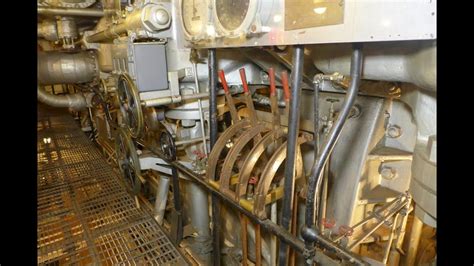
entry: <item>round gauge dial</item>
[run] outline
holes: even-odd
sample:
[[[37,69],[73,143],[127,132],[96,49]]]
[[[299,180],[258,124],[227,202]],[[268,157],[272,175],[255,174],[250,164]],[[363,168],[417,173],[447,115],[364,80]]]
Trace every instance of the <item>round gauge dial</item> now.
[[[182,16],[184,27],[186,31],[189,35],[198,35],[203,31],[208,19],[208,6],[207,1],[199,0],[182,0],[181,3]]]
[[[231,31],[237,29],[244,21],[247,15],[248,9],[249,11],[250,0],[216,0],[216,11],[219,21],[225,29]]]

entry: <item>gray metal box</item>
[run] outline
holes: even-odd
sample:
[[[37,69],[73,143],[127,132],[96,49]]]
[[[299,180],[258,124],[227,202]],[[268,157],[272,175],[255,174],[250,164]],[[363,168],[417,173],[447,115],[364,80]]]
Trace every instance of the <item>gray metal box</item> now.
[[[131,74],[135,77],[137,86],[140,92],[162,90],[168,89],[168,75],[166,59],[165,46],[161,44],[149,43],[134,43],[132,52],[134,57],[133,63],[129,61],[129,67]],[[132,63],[134,67],[130,67]]]
[[[163,44],[153,42],[135,43],[126,40],[113,46],[113,56],[114,70],[118,73],[128,73],[136,83],[137,87],[140,92],[158,91],[167,90],[169,86],[168,83],[168,74],[165,45]]]

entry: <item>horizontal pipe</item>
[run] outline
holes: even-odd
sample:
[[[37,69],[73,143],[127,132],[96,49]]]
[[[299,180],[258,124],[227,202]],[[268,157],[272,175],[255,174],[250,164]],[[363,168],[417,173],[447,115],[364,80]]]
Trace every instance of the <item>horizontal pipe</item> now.
[[[64,95],[56,95],[49,93],[42,89],[38,85],[37,94],[38,101],[39,101],[50,106],[56,107],[71,108],[75,110],[80,110],[85,108],[88,106],[87,101],[85,96],[80,93]]]
[[[187,144],[199,142],[203,140],[202,136],[197,138],[190,139],[178,141],[175,142],[176,147],[177,146]],[[209,136],[204,137],[208,140],[209,138]]]
[[[75,16],[96,17],[103,17],[104,15],[104,11],[100,9],[92,9],[70,8],[60,8],[42,7],[38,7],[37,11],[39,15],[52,16]]]
[[[232,199],[229,198],[221,192],[215,189],[209,184],[204,179],[202,176],[197,174],[179,162],[170,160],[159,150],[148,145],[147,145],[142,141],[137,141],[137,144],[144,147],[175,168],[181,173],[187,176],[194,182],[201,186],[232,208],[248,217],[254,224],[259,224],[263,230],[275,235],[282,241],[300,253],[304,253],[304,245],[303,241],[299,239],[278,225],[268,219],[262,220],[241,206]],[[320,243],[323,248],[333,251],[341,250],[341,248],[337,246],[329,240],[322,236],[318,236],[318,243]],[[323,261],[328,263],[325,264],[337,264],[334,259],[332,259],[321,251],[316,250],[316,255],[314,258],[315,261],[320,263]],[[345,255],[340,258],[349,258],[350,261],[359,261],[359,259],[357,258]],[[334,252],[338,255],[341,255],[341,252]]]
[[[38,82],[43,85],[62,84],[84,83],[92,81],[99,76],[98,62],[96,53],[93,49],[88,51],[84,51],[71,53],[53,51],[47,52],[39,52],[37,61],[38,67]]]
[[[89,43],[96,43],[101,42],[119,37],[122,34],[126,33],[128,29],[127,24],[123,23],[113,26],[112,26],[105,30],[94,34],[87,37],[86,40]]]

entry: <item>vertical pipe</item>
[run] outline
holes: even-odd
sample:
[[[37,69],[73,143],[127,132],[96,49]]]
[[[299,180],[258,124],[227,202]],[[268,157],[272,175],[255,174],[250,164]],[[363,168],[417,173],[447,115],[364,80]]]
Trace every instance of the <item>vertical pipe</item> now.
[[[167,202],[167,196],[169,189],[170,183],[170,179],[166,176],[160,176],[159,182],[156,195],[154,211],[154,215],[155,219],[158,223],[158,224],[162,225],[166,206]]]
[[[204,152],[207,156],[208,155],[207,146],[206,135],[205,130],[205,126],[202,108],[202,103],[200,97],[198,100],[199,113],[200,113],[201,132],[203,141],[203,146]],[[198,94],[200,93],[199,83],[198,78],[197,67],[197,63],[195,62],[191,65],[193,65],[193,69],[195,82],[195,93]]]
[[[208,60],[209,82],[209,87],[210,97],[209,101],[210,109],[210,147],[212,151],[212,149],[217,140],[218,127],[217,126],[217,64],[216,49],[208,49]],[[211,197],[212,201],[212,223],[213,245],[213,265],[220,266],[220,223],[219,219],[220,215],[219,204],[218,198],[213,193]],[[215,182],[216,176],[212,177]]]
[[[271,236],[271,254],[270,265],[276,265],[277,261],[277,240],[276,236],[272,235]],[[277,221],[277,203],[276,201],[271,204],[271,221],[275,223],[276,225]]]
[[[363,57],[361,44],[354,44],[351,60],[351,83],[349,87],[342,107],[338,117],[318,154],[317,158],[313,164],[308,183],[307,204],[305,214],[305,225],[303,228],[302,235],[305,240],[305,249],[309,251],[313,250],[315,238],[319,233],[313,228],[315,221],[315,216],[318,212],[319,203],[318,199],[322,183],[321,175],[329,157],[337,142],[357,96],[361,76],[362,66],[362,61]],[[307,263],[312,263],[308,259]]]
[[[299,128],[299,112],[301,89],[304,52],[304,46],[300,45],[294,46],[293,61],[293,65],[294,67],[292,71],[291,97],[289,113],[287,148],[287,152],[285,170],[284,191],[282,211],[282,227],[289,231],[290,227],[293,202],[295,167],[297,147],[296,147]],[[287,265],[287,245],[281,242],[280,245],[279,265]]]
[[[176,229],[177,227],[176,238],[176,244],[179,244],[182,239],[183,235],[183,228],[182,211],[182,207],[180,191],[179,186],[179,176],[176,167],[171,168],[172,172],[173,192],[174,208],[176,213],[177,219],[176,224],[177,222]]]
[[[217,90],[218,92],[217,83],[217,66],[216,49],[208,49],[208,60],[209,82],[209,91],[210,95],[209,100],[209,110],[210,118],[209,116],[210,126],[210,144],[211,150],[217,140],[217,130],[218,132],[217,123]]]
[[[319,125],[319,90],[322,81],[321,80],[317,82],[316,82],[314,86],[313,111],[314,131],[314,160],[316,160],[318,154],[319,142],[320,142],[319,137],[320,126]]]
[[[208,240],[210,235],[209,224],[208,200],[208,196],[206,192],[201,187],[196,184],[192,182],[187,182],[187,186],[191,199],[189,212],[193,227],[196,229],[199,238],[203,240]]]
[[[242,264],[240,265],[247,266],[248,264],[247,262],[248,258],[248,253],[247,228],[247,223],[245,215],[244,215],[240,213],[241,230],[241,234],[242,252]]]
[[[405,259],[405,265],[407,266],[411,266],[415,265],[415,262],[419,244],[421,236],[422,231],[423,223],[416,215],[414,215],[413,222],[410,235],[408,247],[408,252]]]

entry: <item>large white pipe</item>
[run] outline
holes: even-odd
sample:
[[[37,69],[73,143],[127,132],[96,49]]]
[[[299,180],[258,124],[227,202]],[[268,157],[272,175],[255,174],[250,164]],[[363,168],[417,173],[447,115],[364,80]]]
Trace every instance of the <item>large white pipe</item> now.
[[[364,79],[390,81],[405,82],[412,83],[423,89],[432,90],[436,90],[436,42],[428,41],[426,42],[396,42],[374,43],[368,43],[364,45],[364,56],[362,78]],[[344,75],[349,75],[350,71],[351,51],[351,44],[332,44],[328,45],[317,45],[313,46],[314,51],[313,56],[313,62],[317,68],[327,74],[338,72]]]

